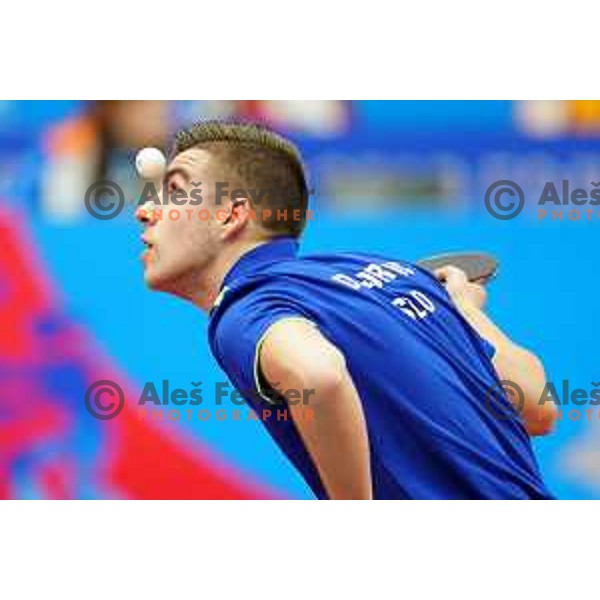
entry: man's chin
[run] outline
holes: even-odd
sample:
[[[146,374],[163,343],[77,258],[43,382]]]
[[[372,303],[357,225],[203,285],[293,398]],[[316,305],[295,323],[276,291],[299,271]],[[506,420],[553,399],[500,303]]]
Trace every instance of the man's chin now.
[[[145,271],[144,275],[144,279],[146,286],[150,289],[154,291],[162,291],[169,292],[170,290],[168,283],[169,279],[156,272],[156,270],[150,268]]]
[[[171,294],[180,297],[187,298],[187,294],[185,292],[185,288],[182,284],[183,278],[171,275],[173,274],[167,275],[158,271],[158,270],[151,267],[144,272],[144,280],[147,287],[153,291],[157,291]]]

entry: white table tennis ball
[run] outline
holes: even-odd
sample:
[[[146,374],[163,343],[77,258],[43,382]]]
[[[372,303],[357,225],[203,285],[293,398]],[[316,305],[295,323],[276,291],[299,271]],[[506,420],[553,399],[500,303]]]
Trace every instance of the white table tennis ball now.
[[[137,153],[135,164],[140,177],[147,180],[156,180],[161,179],[166,168],[166,159],[164,155],[159,149],[151,147],[145,147]]]

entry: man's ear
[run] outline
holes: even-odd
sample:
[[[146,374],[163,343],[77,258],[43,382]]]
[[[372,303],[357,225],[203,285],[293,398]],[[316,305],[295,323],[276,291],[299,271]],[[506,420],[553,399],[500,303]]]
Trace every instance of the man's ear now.
[[[224,227],[226,227],[232,233],[240,230],[247,226],[247,225],[250,220],[250,214],[251,208],[249,199],[242,197],[229,201],[225,209],[229,211],[229,213],[222,223]]]

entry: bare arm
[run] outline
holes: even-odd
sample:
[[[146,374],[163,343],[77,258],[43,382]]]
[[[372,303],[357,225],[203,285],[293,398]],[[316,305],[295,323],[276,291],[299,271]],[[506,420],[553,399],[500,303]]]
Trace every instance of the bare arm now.
[[[435,272],[437,277],[443,281],[456,306],[471,325],[480,335],[494,346],[496,351],[492,362],[501,379],[514,381],[523,391],[525,401],[521,414],[530,435],[544,435],[551,431],[557,415],[556,406],[551,402],[539,403],[546,381],[546,377],[543,365],[535,354],[512,341],[482,310],[486,297],[484,287],[468,282],[465,273],[455,267],[446,267]]]
[[[259,350],[262,373],[270,384],[280,389],[315,390],[309,405],[313,418],[305,418],[302,412],[305,407],[301,404],[289,404],[289,409],[296,426],[319,473],[330,499],[372,499],[372,491],[368,437],[361,401],[346,367],[344,357],[338,349],[320,334],[318,329],[308,322],[300,320],[282,320],[271,327]]]

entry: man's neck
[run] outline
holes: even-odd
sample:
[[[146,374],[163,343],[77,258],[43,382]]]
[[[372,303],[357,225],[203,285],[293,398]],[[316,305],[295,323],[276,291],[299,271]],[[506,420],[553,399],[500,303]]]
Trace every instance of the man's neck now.
[[[222,252],[208,269],[203,270],[202,276],[197,278],[186,295],[194,305],[200,307],[204,312],[209,312],[216,300],[221,290],[226,275],[242,256],[254,249],[269,242],[269,238],[250,242],[246,242],[232,246]]]

